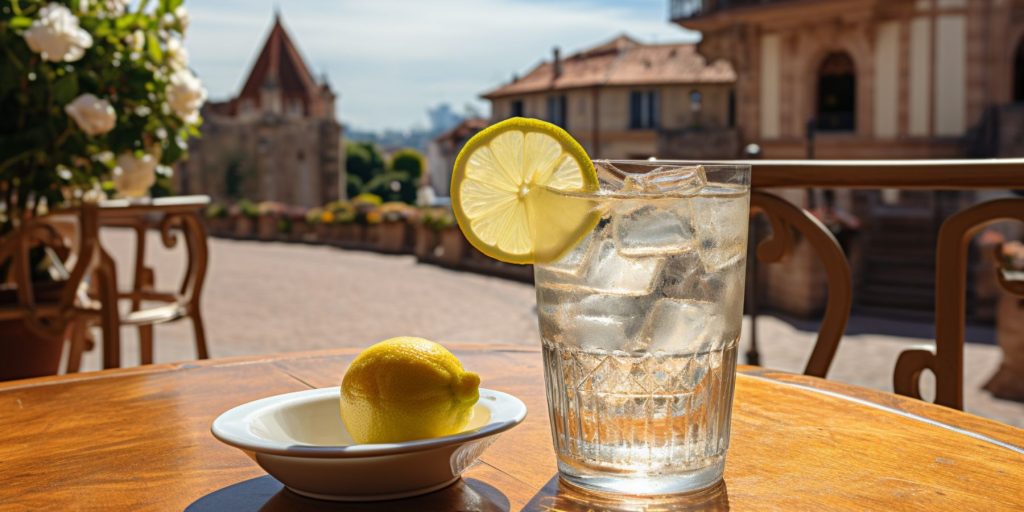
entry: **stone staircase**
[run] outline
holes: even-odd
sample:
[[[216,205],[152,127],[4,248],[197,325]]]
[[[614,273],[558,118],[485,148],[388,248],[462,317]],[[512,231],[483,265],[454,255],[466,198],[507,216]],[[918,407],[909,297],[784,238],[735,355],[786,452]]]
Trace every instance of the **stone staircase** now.
[[[934,291],[935,249],[939,224],[932,209],[918,206],[904,205],[898,206],[876,207],[863,238],[863,257],[854,298],[857,311],[904,317],[928,317],[934,312]]]

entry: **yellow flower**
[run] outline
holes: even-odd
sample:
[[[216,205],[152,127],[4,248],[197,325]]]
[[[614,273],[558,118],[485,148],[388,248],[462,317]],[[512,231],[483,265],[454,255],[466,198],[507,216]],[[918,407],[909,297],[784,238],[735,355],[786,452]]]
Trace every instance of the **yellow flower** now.
[[[325,224],[329,224],[334,222],[335,218],[334,214],[331,210],[326,210],[321,213],[320,219],[321,223]]]

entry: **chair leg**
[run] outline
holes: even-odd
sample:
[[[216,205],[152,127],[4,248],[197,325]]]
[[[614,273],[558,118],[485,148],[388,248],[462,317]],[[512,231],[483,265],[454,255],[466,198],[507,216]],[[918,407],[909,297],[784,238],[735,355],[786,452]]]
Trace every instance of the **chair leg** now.
[[[86,334],[88,330],[88,322],[80,320],[75,322],[71,328],[71,332],[68,361],[67,360],[66,374],[77,373],[80,369],[82,355],[86,347]]]
[[[209,357],[205,336],[205,331],[204,326],[198,305],[193,306],[190,317],[193,323],[194,333],[198,359],[208,359]]]
[[[153,364],[153,325],[140,325],[138,328],[140,352],[140,364],[143,365]]]
[[[100,312],[103,335],[103,369],[120,368],[120,316],[118,308],[118,296],[116,276],[116,271],[113,260],[104,251],[101,255],[101,263],[96,273],[98,280],[98,288],[100,300],[102,307]]]

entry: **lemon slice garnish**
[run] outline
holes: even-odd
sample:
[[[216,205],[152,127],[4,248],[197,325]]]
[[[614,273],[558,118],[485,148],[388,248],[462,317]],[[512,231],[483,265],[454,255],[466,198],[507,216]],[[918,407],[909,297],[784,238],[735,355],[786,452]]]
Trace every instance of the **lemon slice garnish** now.
[[[460,228],[472,245],[488,256],[505,262],[522,264],[551,262],[558,259],[592,231],[599,219],[594,200],[584,195],[598,191],[598,178],[590,158],[575,139],[560,127],[543,121],[518,117],[508,119],[491,126],[472,137],[460,151],[453,170],[451,188],[452,206]]]

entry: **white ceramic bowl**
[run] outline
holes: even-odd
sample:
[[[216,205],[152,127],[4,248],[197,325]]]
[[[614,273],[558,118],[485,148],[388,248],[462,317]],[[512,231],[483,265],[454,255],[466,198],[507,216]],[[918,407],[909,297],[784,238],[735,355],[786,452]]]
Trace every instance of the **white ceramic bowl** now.
[[[472,421],[463,432],[449,436],[390,444],[356,444],[347,432],[340,415],[340,389],[333,387],[278,395],[243,404],[220,415],[212,424],[212,433],[218,440],[242,450],[270,474],[296,493],[313,498],[341,501],[367,501],[402,498],[421,494],[442,488],[454,482],[502,432],[522,422],[526,414],[526,406],[518,399],[505,393],[481,388]]]

